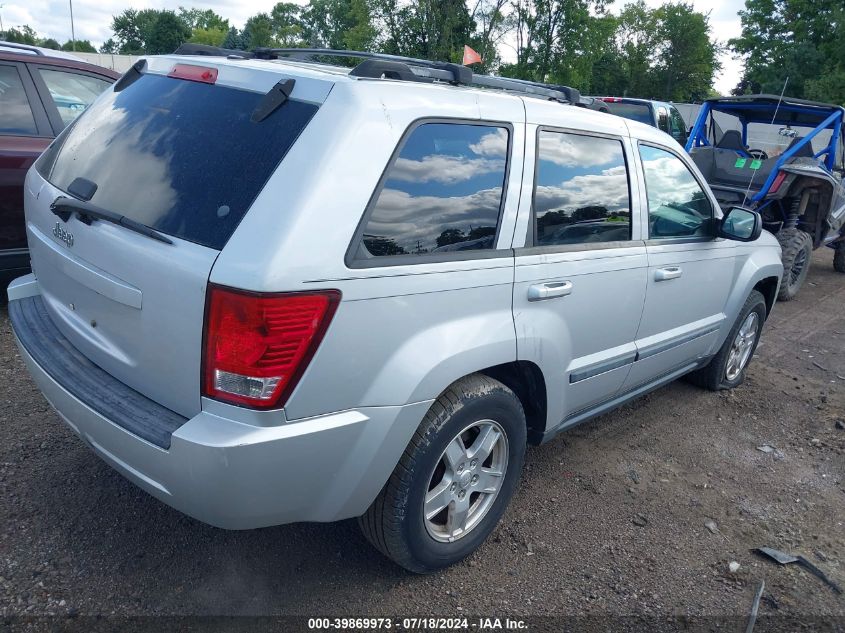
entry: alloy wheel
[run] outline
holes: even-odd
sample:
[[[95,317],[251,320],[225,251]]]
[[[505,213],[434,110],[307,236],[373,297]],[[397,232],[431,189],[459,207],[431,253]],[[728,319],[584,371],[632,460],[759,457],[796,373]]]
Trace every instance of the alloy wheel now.
[[[751,357],[753,349],[760,327],[760,319],[757,312],[752,311],[747,316],[740,327],[733,342],[728,357],[725,376],[728,381],[732,381],[736,379],[747,365]]]
[[[508,464],[508,439],[502,427],[495,421],[487,419],[472,423],[466,427],[451,440],[437,462],[429,481],[424,501],[424,519],[427,532],[434,539],[440,542],[453,542],[463,537],[479,524],[492,506],[503,484]]]

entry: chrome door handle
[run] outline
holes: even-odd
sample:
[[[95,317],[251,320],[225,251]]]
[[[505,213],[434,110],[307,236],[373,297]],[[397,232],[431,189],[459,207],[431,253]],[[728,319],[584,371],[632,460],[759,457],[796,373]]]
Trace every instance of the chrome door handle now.
[[[671,267],[662,268],[655,271],[654,278],[657,282],[680,278],[683,272],[681,268],[676,266]]]
[[[528,301],[537,301],[565,296],[571,294],[573,287],[572,281],[556,281],[539,284],[529,286],[528,291]]]

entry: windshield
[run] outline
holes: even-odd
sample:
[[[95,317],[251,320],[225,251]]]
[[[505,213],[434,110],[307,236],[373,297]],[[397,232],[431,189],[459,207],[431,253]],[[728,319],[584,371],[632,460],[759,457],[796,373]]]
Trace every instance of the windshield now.
[[[769,158],[778,157],[789,148],[791,144],[796,143],[811,133],[816,128],[807,126],[760,123],[751,122],[747,124],[747,137],[744,145],[747,151],[755,154],[759,151]],[[708,119],[708,138],[718,146],[736,149],[735,144],[741,143],[742,123],[740,118],[729,113],[712,111],[712,119],[716,126],[712,127]],[[832,132],[829,128],[821,131],[810,141],[812,151],[807,147],[797,155],[807,157],[817,153],[829,145]]]
[[[316,111],[318,106],[291,99],[260,123],[249,120],[264,94],[215,85],[145,74],[120,92],[108,90],[58,138],[37,164],[39,173],[64,192],[77,177],[87,179],[97,186],[89,202],[166,234],[221,250],[270,176]]]

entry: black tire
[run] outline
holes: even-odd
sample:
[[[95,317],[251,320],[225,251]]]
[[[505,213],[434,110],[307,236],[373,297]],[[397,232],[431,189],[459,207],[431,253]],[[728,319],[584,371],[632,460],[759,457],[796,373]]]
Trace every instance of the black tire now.
[[[688,381],[704,388],[715,391],[737,387],[744,381],[747,369],[753,356],[760,338],[767,311],[765,299],[761,293],[755,290],[750,293],[735,323],[719,351],[706,366],[687,375]],[[759,319],[757,333],[752,345],[749,358],[737,376],[730,380],[727,375],[727,366],[731,350],[741,327],[751,312],[756,312]]]
[[[834,253],[833,266],[835,270],[840,273],[845,273],[845,241],[837,243]]]
[[[797,228],[787,228],[781,230],[776,236],[782,248],[782,261],[784,269],[783,275],[777,300],[786,301],[794,299],[804,282],[809,271],[813,247],[812,237],[807,233]]]
[[[387,557],[406,569],[416,573],[427,573],[459,562],[479,547],[498,523],[516,488],[523,465],[527,433],[525,415],[520,401],[512,391],[501,383],[482,374],[473,374],[454,383],[434,403],[418,428],[385,486],[365,514],[359,517],[359,525],[366,539]],[[476,525],[452,542],[439,542],[428,532],[423,509],[424,500],[436,468],[441,468],[441,458],[446,448],[466,427],[480,420],[493,420],[500,426],[507,440],[507,465],[501,485],[489,508]]]

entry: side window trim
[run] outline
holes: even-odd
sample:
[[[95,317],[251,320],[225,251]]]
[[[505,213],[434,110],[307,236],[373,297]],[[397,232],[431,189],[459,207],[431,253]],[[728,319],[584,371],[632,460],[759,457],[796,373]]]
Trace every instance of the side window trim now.
[[[517,250],[517,254],[535,254],[628,248],[635,246],[642,246],[642,241],[633,239],[633,229],[636,216],[636,208],[640,207],[634,203],[631,177],[633,163],[629,155],[630,147],[623,136],[608,133],[563,127],[544,125],[538,125],[535,133],[534,152],[534,171],[531,182],[531,203],[525,246]],[[543,132],[566,133],[619,141],[622,148],[625,162],[631,220],[629,227],[630,240],[617,242],[599,242],[586,244],[537,245],[536,233],[537,229],[535,209],[535,201],[540,163],[540,136]]]
[[[495,248],[419,255],[389,255],[364,259],[356,256],[362,246],[364,233],[391,171],[414,131],[423,125],[433,123],[505,128],[508,132],[508,143],[501,198],[497,218],[496,232],[493,242],[495,246],[499,241],[503,215],[508,193],[508,186],[513,155],[513,146],[514,126],[512,122],[486,119],[473,119],[438,117],[422,117],[411,122],[403,133],[384,169],[360,219],[344,257],[344,264],[349,269],[361,269],[483,259],[489,259],[514,256],[512,249],[499,249]]]
[[[30,71],[27,64],[20,62],[0,62],[0,66],[7,66],[16,69],[23,85],[24,92],[30,107],[36,127],[37,134],[1,134],[5,136],[33,137],[42,138],[50,138],[54,137],[51,125]]]
[[[114,81],[105,76],[94,73],[76,69],[53,66],[41,64],[30,64],[30,69],[33,81],[41,102],[45,110],[54,135],[58,135],[66,126],[54,102],[48,87],[40,71],[43,70],[59,72],[63,72],[80,75],[107,82],[111,84]]]
[[[645,166],[640,155],[639,147],[643,146],[650,147],[667,152],[681,161],[698,185],[706,195],[711,212],[710,216],[711,222],[718,217],[716,211],[719,205],[714,205],[714,199],[710,187],[702,180],[691,166],[679,153],[668,147],[655,142],[636,139],[636,144],[640,172],[638,176],[641,180],[645,197],[645,206],[642,214],[645,221],[645,231],[644,240],[647,245],[669,245],[667,244],[710,242],[714,240],[716,236],[686,237],[660,238],[652,239],[648,228],[650,224],[648,220],[650,211],[648,205],[648,184],[645,173]]]

